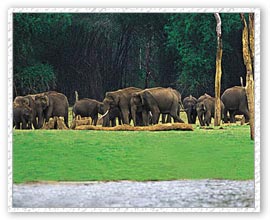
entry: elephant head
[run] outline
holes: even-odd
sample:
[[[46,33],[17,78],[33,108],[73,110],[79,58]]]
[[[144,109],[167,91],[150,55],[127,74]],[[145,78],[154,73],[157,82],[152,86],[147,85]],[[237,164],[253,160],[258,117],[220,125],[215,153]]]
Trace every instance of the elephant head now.
[[[30,102],[28,98],[21,96],[17,96],[14,100],[14,104],[17,105],[29,106],[30,108]]]
[[[99,109],[103,114],[100,119],[104,118],[103,119],[103,125],[104,127],[108,127],[110,125],[109,114],[108,114],[110,110],[114,108],[114,107],[118,107],[120,100],[119,94],[115,92],[107,92],[103,101],[103,105],[100,105]]]

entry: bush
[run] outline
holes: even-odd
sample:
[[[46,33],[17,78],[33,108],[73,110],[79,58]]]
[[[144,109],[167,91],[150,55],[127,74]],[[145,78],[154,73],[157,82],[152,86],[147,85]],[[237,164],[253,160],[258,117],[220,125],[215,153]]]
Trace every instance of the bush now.
[[[24,68],[20,74],[15,75],[15,80],[17,85],[19,85],[19,90],[23,92],[23,94],[39,93],[40,92],[46,91],[52,89],[54,89],[56,85],[56,78],[52,66],[48,64],[38,64],[30,66]]]

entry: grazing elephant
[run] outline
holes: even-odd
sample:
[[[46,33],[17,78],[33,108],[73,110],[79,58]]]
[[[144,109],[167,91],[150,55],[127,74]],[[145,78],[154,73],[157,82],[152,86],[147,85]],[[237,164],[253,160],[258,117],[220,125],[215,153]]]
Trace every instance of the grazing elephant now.
[[[226,90],[225,90],[221,97],[222,102],[223,102],[225,107],[224,112],[224,122],[226,123],[228,122],[228,118],[227,113],[228,111],[230,116],[230,121],[231,123],[235,123],[236,122],[235,117],[236,114],[239,114],[244,115],[246,123],[247,122],[249,121],[249,112],[247,99],[245,87],[235,86]]]
[[[103,101],[105,114],[102,116],[103,120],[103,126],[109,126],[109,117],[108,113],[114,108],[118,108],[120,110],[123,124],[129,124],[131,115],[130,110],[130,101],[133,93],[141,91],[141,89],[133,87],[127,87],[129,88],[120,89],[116,91],[108,92],[107,92]]]
[[[34,100],[34,96],[36,95],[29,95],[25,96],[17,96],[14,100],[14,105],[19,106],[28,106],[31,110],[31,127],[32,129],[32,123],[33,125],[36,130],[38,128],[37,119],[40,120],[40,118],[37,114],[36,105]]]
[[[64,94],[53,91],[48,91],[50,92],[46,92],[35,95],[35,101],[37,114],[40,119],[38,122],[38,128],[42,127],[44,122],[44,118],[45,118],[45,122],[49,122],[49,118],[56,116],[60,117],[64,117],[64,121],[67,127],[69,127],[68,124],[68,108],[69,106],[67,98]]]
[[[198,101],[197,99],[196,109],[199,121],[201,126],[205,126],[205,125],[209,126],[211,122],[211,117],[215,118],[214,117],[215,111],[215,98],[212,97],[207,94],[202,95],[204,96],[199,97]],[[221,117],[223,120],[224,106],[224,105],[222,101],[221,102]]]
[[[197,113],[196,109],[197,99],[191,95],[188,95],[190,96],[184,98],[183,103],[184,109],[186,113],[188,119],[188,123],[191,124],[195,124],[196,122]]]
[[[183,123],[179,116],[181,99],[179,99],[179,95],[177,91],[171,88],[164,88],[159,87],[155,88],[152,88],[143,90],[134,94],[133,95],[134,102],[136,106],[142,107],[143,111],[143,121],[145,125],[148,125],[148,117],[147,112],[151,112],[152,116],[152,120],[153,124],[157,124],[159,119],[160,113],[164,114],[168,114],[173,118],[175,122],[179,122]],[[130,107],[133,108],[133,106]]]
[[[74,118],[75,117],[78,115],[80,115],[82,117],[91,117],[93,123],[96,127],[98,118],[98,113],[103,114],[102,107],[103,103],[96,100],[87,98],[83,98],[83,99],[77,101],[74,105],[72,110],[73,114]]]
[[[33,119],[32,116],[32,112],[31,108],[27,105],[19,105],[14,103],[13,106],[13,128],[15,125],[15,129],[32,129],[32,123]]]

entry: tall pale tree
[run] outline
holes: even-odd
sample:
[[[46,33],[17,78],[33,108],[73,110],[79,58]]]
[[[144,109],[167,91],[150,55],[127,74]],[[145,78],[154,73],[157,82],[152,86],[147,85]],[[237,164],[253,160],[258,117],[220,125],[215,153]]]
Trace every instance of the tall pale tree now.
[[[217,38],[217,43],[216,62],[216,66],[215,85],[215,113],[214,124],[215,126],[219,126],[220,125],[221,117],[221,108],[220,93],[221,81],[222,71],[221,67],[222,53],[222,40],[221,23],[221,19],[219,15],[219,13],[215,13],[216,22],[217,22],[216,28]]]
[[[243,25],[242,39],[243,51],[243,55],[244,63],[246,67],[246,91],[247,97],[250,116],[250,136],[253,141],[254,139],[255,134],[254,123],[255,123],[254,116],[254,87],[253,70],[254,48],[254,16],[251,12],[249,15],[249,28],[248,26],[245,18],[244,13],[240,14]]]

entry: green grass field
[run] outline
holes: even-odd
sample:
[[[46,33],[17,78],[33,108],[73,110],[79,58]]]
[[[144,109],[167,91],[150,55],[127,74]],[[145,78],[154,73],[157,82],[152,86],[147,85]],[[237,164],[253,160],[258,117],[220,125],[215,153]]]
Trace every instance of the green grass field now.
[[[207,130],[197,128],[193,131],[164,131],[160,132],[136,131],[87,131],[65,130],[35,130],[29,131],[13,130],[13,182],[18,183],[33,181],[56,181],[129,180],[143,181],[148,180],[202,179],[228,179],[245,180],[254,178],[254,142],[250,140],[249,131],[249,126],[230,126],[223,129],[211,129]]]

